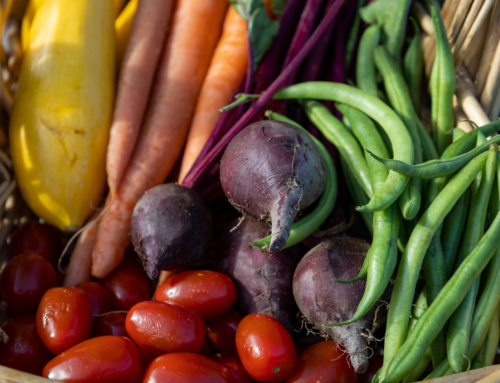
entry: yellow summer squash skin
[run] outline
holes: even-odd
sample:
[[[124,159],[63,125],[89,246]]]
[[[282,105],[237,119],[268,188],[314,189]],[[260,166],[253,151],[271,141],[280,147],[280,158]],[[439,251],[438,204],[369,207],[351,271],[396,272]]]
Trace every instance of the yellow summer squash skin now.
[[[37,11],[30,29],[29,43],[24,57],[10,121],[10,148],[14,169],[21,192],[31,209],[44,220],[64,231],[72,231],[81,226],[94,208],[100,204],[106,185],[105,158],[113,105],[115,76],[115,32],[114,25],[115,13],[113,0],[88,0],[84,1],[44,0]]]

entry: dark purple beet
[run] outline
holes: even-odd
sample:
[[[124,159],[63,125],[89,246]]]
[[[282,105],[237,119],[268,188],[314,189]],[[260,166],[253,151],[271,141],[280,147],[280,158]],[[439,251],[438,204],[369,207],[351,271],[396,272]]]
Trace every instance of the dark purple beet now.
[[[312,249],[302,258],[297,267],[293,278],[293,292],[296,303],[304,316],[310,322],[320,331],[329,335],[345,349],[356,372],[363,373],[368,368],[368,358],[370,353],[367,347],[367,336],[385,321],[386,308],[384,303],[378,301],[369,312],[359,320],[349,325],[327,327],[323,325],[337,323],[352,318],[364,293],[366,282],[362,280],[347,284],[334,282],[337,280],[347,280],[357,276],[370,245],[362,240],[354,238],[334,238],[322,243]],[[380,299],[388,300],[390,292],[386,291]]]
[[[146,192],[137,203],[134,209],[131,222],[131,239],[136,251],[144,262],[147,274],[152,279],[157,277],[159,270],[171,270],[194,266],[208,248],[212,233],[212,218],[210,210],[204,200],[190,188],[176,184],[164,184],[155,187]]]
[[[256,247],[251,247],[250,242],[267,235],[267,228],[263,223],[247,216],[238,227],[238,219],[230,224],[217,242],[218,259],[214,265],[214,269],[222,272],[229,276],[235,284],[238,294],[236,305],[244,314],[257,313],[262,313],[272,316],[278,320],[291,332],[296,326],[296,315],[298,311],[292,293],[292,279],[295,268],[300,258],[305,252],[300,247],[294,246],[288,249],[272,254],[263,252]]]
[[[284,247],[289,236],[291,227],[297,214],[312,204],[322,194],[326,181],[326,170],[324,161],[316,145],[307,133],[292,125],[277,121],[267,120],[250,124],[234,137],[226,149],[221,160],[220,173],[222,187],[226,196],[233,206],[244,214],[248,214],[260,220],[271,221],[272,227],[272,236],[269,252],[275,253]]]

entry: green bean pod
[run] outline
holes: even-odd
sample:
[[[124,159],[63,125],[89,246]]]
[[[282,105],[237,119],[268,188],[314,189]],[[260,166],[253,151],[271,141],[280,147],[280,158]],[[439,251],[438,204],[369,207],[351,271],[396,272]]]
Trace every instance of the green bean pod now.
[[[357,182],[369,197],[373,196],[370,171],[360,146],[355,137],[345,128],[344,124],[340,121],[322,104],[316,101],[310,100],[301,100],[300,102],[304,109],[308,117],[328,140],[334,144],[338,150],[341,156],[345,159],[348,166]]]
[[[424,126],[421,121],[417,118],[416,120],[418,131],[419,136],[422,144],[423,156],[424,161],[428,161],[437,159],[440,157],[433,140],[429,133]]]
[[[474,201],[477,192],[481,183],[482,178],[483,174],[482,170],[475,179],[472,184],[472,198]],[[487,139],[485,135],[480,131],[478,131],[477,134],[476,147],[478,147],[486,143]]]
[[[431,123],[434,139],[439,153],[443,153],[445,149],[451,141],[451,137],[447,133],[454,125],[453,97],[455,89],[455,70],[453,61],[453,57],[447,36],[446,31],[441,15],[432,2],[429,2],[434,30],[436,45],[436,50],[434,62],[430,76],[431,110]]]
[[[497,149],[496,145],[491,145],[492,149],[489,151],[487,160],[483,171],[484,175],[476,196],[472,201],[471,206],[461,250],[457,262],[457,267],[461,264],[466,257],[472,252],[483,235],[487,216],[488,206],[497,168]],[[478,278],[475,282],[460,305],[452,315],[449,322],[447,337],[447,347],[448,359],[453,370],[460,373],[462,369],[463,356],[466,352],[469,339],[470,328],[480,281]]]
[[[453,128],[452,139],[453,142],[457,141],[459,138],[463,137],[466,133],[461,129],[457,128]]]
[[[497,239],[500,234],[500,212],[486,233],[471,254],[463,262],[441,291],[436,299],[422,316],[408,337],[405,343],[398,351],[390,363],[384,382],[389,383],[397,383],[416,367],[426,351],[430,341],[436,337],[443,327],[450,316],[464,298],[468,290],[486,266],[500,244]]]
[[[403,344],[406,336],[413,297],[423,259],[433,236],[454,204],[470,185],[471,181],[483,167],[488,154],[484,153],[474,159],[452,178],[427,210],[423,213],[411,235],[401,259],[391,299],[388,315],[384,354],[384,363],[382,377],[393,357]]]
[[[354,107],[363,105],[363,112],[380,124],[390,138],[395,158],[405,163],[413,163],[414,154],[412,140],[404,124],[396,113],[382,101],[358,89],[344,84],[327,82],[308,82],[294,85],[280,90],[274,95],[274,99],[316,99],[342,102]],[[396,201],[403,191],[408,181],[406,176],[390,171],[385,183],[376,191],[368,204],[357,208],[358,211],[382,211]]]
[[[383,78],[385,90],[391,105],[403,121],[411,136],[414,148],[414,164],[422,163],[422,147],[416,123],[417,116],[413,107],[410,94],[402,73],[398,65],[391,56],[388,49],[384,46],[380,46],[374,50],[374,59],[377,67]],[[399,199],[399,205],[404,218],[408,220],[414,219],[420,209],[422,182],[418,179],[412,178],[409,182]]]
[[[378,97],[378,89],[376,75],[376,70],[373,57],[373,50],[379,45],[381,29],[378,25],[374,24],[369,27],[364,31],[359,43],[356,67],[356,80],[358,88],[375,97]]]
[[[403,63],[403,70],[405,79],[408,86],[412,102],[417,115],[421,115],[421,80],[423,69],[423,52],[421,42],[420,29],[416,21],[410,17],[414,31],[414,36],[411,41],[404,56]]]
[[[495,310],[495,314],[490,325],[490,328],[485,341],[482,346],[478,353],[472,362],[471,370],[482,368],[489,366],[493,364],[496,354],[498,345],[500,338],[500,328],[499,324],[500,320],[500,306]]]
[[[467,190],[459,199],[446,218],[443,224],[443,228],[441,234],[441,239],[445,269],[447,279],[451,276],[460,244],[462,239],[467,220],[470,197],[470,190]]]
[[[335,205],[338,190],[337,183],[337,175],[333,161],[325,146],[321,142],[311,135],[311,137],[317,146],[324,159],[326,168],[326,185],[319,199],[316,207],[310,214],[293,224],[284,249],[292,246],[302,241],[317,230],[332,212]],[[267,251],[270,244],[271,236],[259,240],[251,243],[252,246],[258,247],[263,251]],[[295,122],[291,121],[296,127],[306,130]],[[291,122],[288,118],[285,122]]]

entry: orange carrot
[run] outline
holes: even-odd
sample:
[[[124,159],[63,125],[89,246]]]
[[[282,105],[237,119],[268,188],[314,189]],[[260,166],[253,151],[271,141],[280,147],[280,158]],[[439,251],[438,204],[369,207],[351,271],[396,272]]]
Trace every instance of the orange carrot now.
[[[159,68],[140,136],[129,164],[121,181],[109,209],[105,211],[99,223],[97,237],[92,256],[92,275],[102,278],[109,274],[121,262],[124,252],[130,241],[129,237],[131,214],[136,203],[146,190],[164,182],[180,155],[183,148],[201,87],[209,66],[213,53],[221,32],[221,28],[227,7],[227,0],[178,0],[175,7],[171,29]]]
[[[92,276],[91,274],[92,264],[92,251],[97,234],[97,225],[98,211],[90,217],[89,222],[81,234],[72,253],[68,267],[67,267],[63,282],[63,286],[68,287],[74,287],[80,283],[90,281]]]
[[[192,124],[190,128],[180,170],[179,183],[183,180],[203,148],[220,116],[219,109],[228,104],[245,75],[248,63],[248,43],[246,23],[232,6],[228,11],[224,22],[223,31],[212,58],[208,72],[203,84],[197,103]]]
[[[146,107],[155,72],[163,47],[173,6],[175,0],[147,0],[139,2],[122,66],[119,79],[117,95],[107,152],[106,168],[110,193],[114,195],[133,151]]]

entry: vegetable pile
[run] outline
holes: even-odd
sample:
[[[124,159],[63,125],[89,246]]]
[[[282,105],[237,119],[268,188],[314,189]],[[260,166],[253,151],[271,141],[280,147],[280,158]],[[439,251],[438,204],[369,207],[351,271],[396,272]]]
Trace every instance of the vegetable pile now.
[[[500,118],[500,0],[90,0],[9,0],[3,8],[0,65],[2,72],[2,104],[9,133],[0,129],[0,204],[3,217],[0,242],[8,236],[8,256],[0,273],[1,298],[0,365],[59,381],[83,382],[340,382],[405,383],[441,377],[493,365],[500,338]]]

